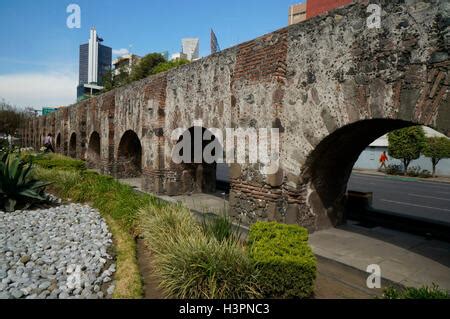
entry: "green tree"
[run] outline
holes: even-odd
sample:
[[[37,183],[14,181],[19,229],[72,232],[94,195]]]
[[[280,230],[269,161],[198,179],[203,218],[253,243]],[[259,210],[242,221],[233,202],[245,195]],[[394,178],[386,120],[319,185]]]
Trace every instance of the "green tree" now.
[[[450,158],[450,139],[443,137],[431,137],[426,139],[426,145],[423,151],[423,154],[431,159],[433,169],[432,174],[435,177],[436,167],[440,160],[446,158]]]
[[[167,61],[165,59],[161,54],[157,53],[150,53],[142,58],[133,68],[130,77],[131,81],[136,81],[144,78],[152,74],[155,67],[161,63],[163,63]]]
[[[185,59],[179,59],[171,61],[166,61],[162,55],[158,53],[151,53],[142,58],[132,69],[130,73],[124,66],[120,68],[114,73],[114,71],[108,71],[103,78],[103,93],[131,82],[139,80],[151,75],[167,71],[170,69],[189,63],[189,61]]]
[[[155,74],[167,71],[173,68],[189,63],[189,61],[185,59],[177,59],[175,60],[169,61],[158,64],[153,70],[152,74]]]
[[[389,156],[399,159],[403,162],[405,174],[411,161],[419,158],[424,148],[426,143],[426,139],[425,134],[421,126],[413,126],[393,131],[388,134],[388,140],[389,144],[388,149]]]
[[[109,91],[113,89],[129,83],[130,81],[130,77],[128,72],[123,68],[125,67],[121,67],[120,69],[119,67],[117,74],[114,74],[114,71],[108,71],[103,77],[103,88],[104,86],[103,92],[105,92]]]
[[[23,111],[9,104],[2,99],[0,102],[0,133],[9,134],[14,136],[18,134],[18,130],[25,121],[27,114]]]
[[[114,87],[115,89],[115,83],[113,73],[113,71],[109,70],[104,74],[102,79],[103,91],[106,92],[112,90]]]

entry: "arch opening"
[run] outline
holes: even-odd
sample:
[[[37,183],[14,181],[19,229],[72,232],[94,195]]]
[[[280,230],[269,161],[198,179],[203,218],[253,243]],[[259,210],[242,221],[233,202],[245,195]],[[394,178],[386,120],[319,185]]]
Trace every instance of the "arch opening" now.
[[[193,126],[184,132],[179,138],[177,143],[184,146],[176,156],[183,158],[180,165],[183,193],[214,193],[218,190],[229,192],[229,181],[227,177],[228,173],[227,165],[223,163],[217,163],[220,154],[223,153],[223,147],[220,142],[214,134],[203,127]],[[196,134],[201,134],[201,143],[199,143],[199,139]],[[210,155],[210,158],[205,158],[205,155]],[[206,134],[209,138],[203,138]],[[220,166],[220,171],[217,170]],[[205,150],[208,146],[208,150]]]
[[[61,135],[62,134],[58,133],[56,139],[56,151],[59,152],[61,147]]]
[[[136,133],[131,130],[127,130],[123,135],[120,141],[118,149],[117,160],[117,174],[120,178],[124,178],[139,177],[142,175],[142,148],[140,140]]]
[[[72,133],[69,142],[69,156],[74,158],[76,157],[77,147],[77,138],[76,133]]]
[[[360,155],[368,145],[378,138],[392,131],[403,128],[416,125],[415,123],[401,120],[387,119],[373,119],[360,121],[343,127],[337,130],[322,140],[310,154],[305,163],[305,168],[302,173],[300,180],[308,186],[309,192],[307,203],[314,214],[316,219],[316,229],[320,229],[341,224],[345,221],[345,212],[347,184],[352,173],[353,168]]]
[[[414,122],[391,119],[372,119],[359,121],[345,126],[335,131],[321,141],[310,154],[307,158],[299,180],[301,185],[306,187],[303,194],[307,202],[305,214],[312,213],[315,219],[314,229],[323,229],[344,223],[348,218],[353,219],[356,215],[352,213],[357,203],[357,210],[363,211],[362,207],[368,207],[371,215],[370,219],[375,220],[378,225],[394,225],[394,228],[404,228],[394,215],[400,216],[409,220],[426,219],[430,222],[439,221],[448,221],[442,212],[450,209],[450,205],[446,202],[437,202],[439,196],[434,193],[436,187],[426,190],[424,185],[412,185],[412,179],[384,178],[388,171],[385,166],[380,172],[380,156],[385,150],[389,159],[388,164],[392,165],[389,174],[403,175],[404,169],[401,159],[396,159],[389,155],[387,140],[375,151],[372,143],[389,132],[407,127],[422,125]],[[424,170],[430,173],[431,159],[424,157],[423,152],[420,157],[411,162],[412,173]],[[372,168],[365,169],[354,165],[361,162],[366,153],[371,153]],[[414,232],[423,231],[423,224],[417,222],[418,227],[407,229]],[[391,172],[394,166],[399,168],[399,172]],[[446,133],[430,130],[429,134]]]
[[[101,157],[100,153],[101,151],[100,136],[98,132],[94,131],[91,135],[89,139],[88,147],[87,152],[87,163],[89,167],[95,168],[99,168],[101,164]]]

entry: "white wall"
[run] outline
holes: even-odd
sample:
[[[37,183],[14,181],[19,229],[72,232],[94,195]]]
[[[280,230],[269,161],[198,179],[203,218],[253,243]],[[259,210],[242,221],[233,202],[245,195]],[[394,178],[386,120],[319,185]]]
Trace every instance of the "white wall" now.
[[[379,165],[379,158],[381,154],[384,150],[387,151],[387,147],[367,147],[360,155],[357,161],[354,166],[354,168],[361,169],[365,169],[374,170],[378,169]],[[442,159],[438,164],[436,168],[436,174],[439,176],[450,176],[450,159]],[[431,172],[432,168],[431,160],[423,156],[422,155],[419,159],[412,161],[409,167],[418,166]],[[402,165],[401,161],[390,157],[388,153],[389,162],[388,160],[387,165],[391,164],[395,164]]]

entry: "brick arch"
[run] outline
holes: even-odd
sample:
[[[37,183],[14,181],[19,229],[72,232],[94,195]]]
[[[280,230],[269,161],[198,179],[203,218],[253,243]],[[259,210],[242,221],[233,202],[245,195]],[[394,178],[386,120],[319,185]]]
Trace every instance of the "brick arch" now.
[[[123,134],[121,138],[117,149],[116,164],[116,175],[119,177],[136,177],[141,176],[142,172],[142,158],[143,152],[141,140],[138,136],[135,131],[131,130],[126,130]]]
[[[305,205],[300,208],[300,216],[313,215],[311,222],[314,229],[320,229],[338,225],[344,221],[344,197],[349,179],[354,165],[362,151],[373,141],[391,131],[418,124],[410,121],[387,119],[372,119],[359,121],[341,127],[323,139],[319,143],[308,156],[302,170],[299,180],[298,188],[303,190],[300,195],[305,199]]]
[[[68,142],[68,155],[71,157],[76,158],[77,156],[77,134],[74,132],[73,131]]]
[[[100,135],[97,131],[93,131],[89,136],[89,138],[87,148],[87,162],[89,166],[89,167],[96,168],[100,168],[101,166],[101,139]]]
[[[203,153],[206,147],[212,143],[216,143],[216,136],[204,127],[196,126],[192,126],[180,135],[176,144],[183,145],[182,149],[179,150],[178,154],[173,154],[173,158],[180,155],[181,164],[174,164],[174,169],[180,172],[181,176],[181,191],[184,193],[193,193],[197,192],[212,193],[216,191],[216,178],[217,164],[216,160],[212,158],[205,160]],[[214,153],[215,152],[223,153],[223,146],[219,143],[214,149],[211,155],[219,155]],[[210,135],[210,140],[202,139],[207,130]],[[201,134],[201,145],[198,144],[198,139],[196,138],[196,134]]]
[[[397,0],[379,0],[383,13],[381,29],[369,29],[366,24],[367,14],[367,1],[354,1],[351,5],[288,27],[249,41],[181,67],[127,85],[91,99],[57,111],[66,155],[71,132],[77,132],[78,156],[82,157],[86,138],[85,133],[98,128],[102,138],[105,172],[112,172],[121,165],[116,165],[120,140],[125,130],[132,129],[145,147],[144,169],[146,173],[144,189],[157,193],[180,194],[178,168],[172,165],[168,150],[171,129],[178,127],[190,127],[194,119],[203,119],[205,127],[260,128],[280,128],[281,170],[270,176],[262,176],[256,164],[233,165],[230,171],[232,189],[230,193],[230,206],[236,215],[244,216],[250,224],[258,219],[294,222],[315,229],[318,220],[314,210],[308,208],[310,179],[306,172],[309,155],[331,136],[350,125],[380,119],[388,119],[428,125],[450,136],[450,101],[448,90],[450,79],[448,51],[450,46],[447,23],[450,13],[446,0],[432,0],[425,2]],[[51,123],[40,117],[31,120],[29,128],[33,145],[38,148],[42,132]]]
[[[414,125],[428,126],[448,136],[450,132],[450,97],[447,91],[450,78],[448,71],[449,62],[442,64],[431,64],[425,67],[407,66],[411,78],[404,79],[391,83],[379,78],[371,79],[364,85],[349,81],[337,85],[343,92],[336,91],[334,106],[327,106],[322,99],[326,94],[330,94],[328,88],[320,90],[314,87],[310,89],[310,98],[303,106],[311,109],[306,116],[302,111],[291,115],[294,119],[299,118],[303,126],[296,130],[287,128],[288,137],[299,136],[283,147],[287,149],[297,145],[303,153],[297,166],[300,171],[294,195],[286,191],[282,192],[286,203],[299,198],[300,205],[292,206],[288,204],[284,211],[286,215],[291,211],[296,222],[314,230],[334,226],[343,221],[344,195],[353,166],[362,151],[374,140],[393,130]],[[294,166],[286,165],[288,159],[282,166],[283,175],[288,177]],[[289,181],[285,181],[281,187],[288,188]],[[410,82],[414,82],[414,88],[409,87]]]
[[[56,135],[55,140],[55,150],[56,152],[60,152],[61,151],[62,141],[62,137],[61,137],[62,135],[59,131]]]

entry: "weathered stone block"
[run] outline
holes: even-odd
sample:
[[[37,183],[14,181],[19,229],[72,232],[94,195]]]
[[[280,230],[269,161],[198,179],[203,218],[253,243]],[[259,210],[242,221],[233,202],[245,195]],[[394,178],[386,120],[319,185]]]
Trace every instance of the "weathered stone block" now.
[[[234,163],[230,165],[229,175],[231,179],[239,179],[241,176],[241,168],[240,164]]]
[[[282,222],[282,216],[280,212],[276,203],[272,202],[269,202],[267,206],[267,213],[268,219],[269,221],[273,221]]]
[[[180,184],[174,181],[170,181],[166,183],[166,192],[168,196],[174,196],[179,194],[179,192],[180,186],[179,188]]]
[[[298,223],[297,218],[297,216],[299,212],[299,208],[297,204],[289,204],[286,211],[285,222],[285,223],[290,224],[296,224]]]
[[[270,186],[274,187],[278,187],[282,185],[284,178],[284,173],[283,169],[279,168],[277,172],[275,174],[271,174],[267,175],[267,182]]]

